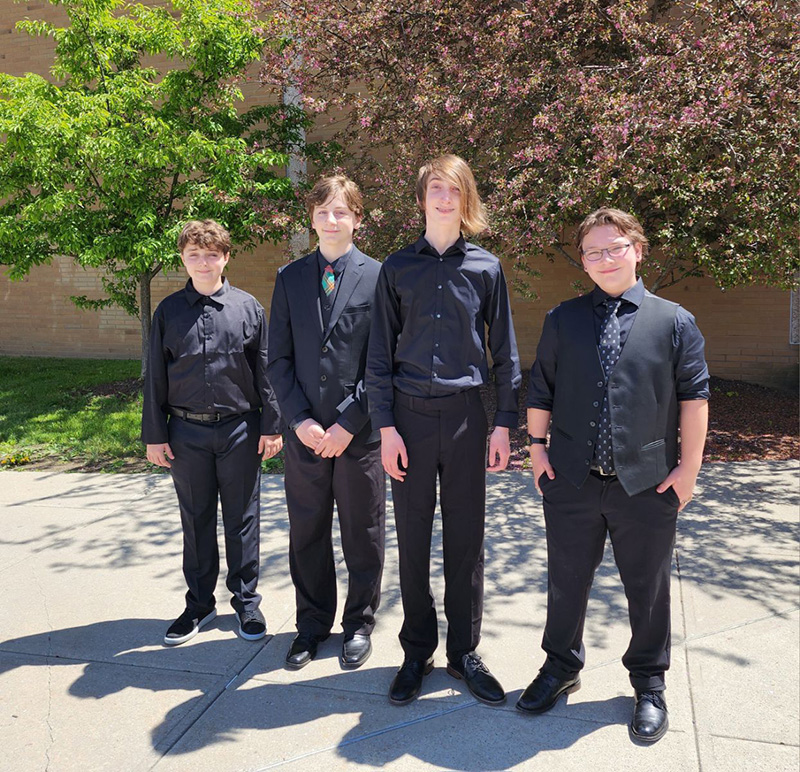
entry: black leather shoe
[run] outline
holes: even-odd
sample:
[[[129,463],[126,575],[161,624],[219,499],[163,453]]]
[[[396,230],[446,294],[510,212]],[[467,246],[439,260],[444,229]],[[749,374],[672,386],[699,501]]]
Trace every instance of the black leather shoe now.
[[[668,714],[663,692],[659,691],[644,691],[636,693],[636,704],[629,728],[632,736],[639,741],[647,743],[653,743],[657,741],[668,731]]]
[[[359,667],[368,659],[372,652],[372,648],[370,636],[362,634],[356,634],[346,638],[343,643],[340,661],[341,666],[346,669],[353,669]]]
[[[562,694],[570,694],[580,689],[581,685],[580,678],[576,676],[572,679],[561,679],[551,674],[540,671],[538,675],[522,694],[516,704],[516,708],[524,713],[537,714],[550,710],[556,703]]]
[[[305,666],[316,656],[317,652],[318,644],[327,639],[330,634],[320,635],[302,632],[297,634],[290,647],[285,659],[286,666],[291,669],[299,669]]]
[[[471,652],[464,655],[458,663],[447,662],[447,673],[460,680],[464,680],[471,694],[478,700],[489,705],[499,705],[505,702],[506,696],[502,686],[475,652]]]
[[[395,705],[405,705],[416,699],[420,695],[423,677],[431,672],[433,668],[433,657],[426,660],[414,660],[406,659],[399,669],[390,686],[389,697],[390,702]]]

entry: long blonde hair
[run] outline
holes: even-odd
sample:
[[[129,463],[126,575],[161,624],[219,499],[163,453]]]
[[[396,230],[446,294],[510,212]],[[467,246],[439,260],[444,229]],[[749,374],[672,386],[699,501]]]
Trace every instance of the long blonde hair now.
[[[419,170],[416,188],[416,196],[419,207],[424,211],[426,194],[429,180],[433,177],[438,177],[450,184],[457,186],[461,192],[461,212],[462,230],[468,235],[476,235],[489,227],[484,205],[480,198],[473,173],[468,164],[461,157],[451,154],[447,154],[434,159],[423,165]]]

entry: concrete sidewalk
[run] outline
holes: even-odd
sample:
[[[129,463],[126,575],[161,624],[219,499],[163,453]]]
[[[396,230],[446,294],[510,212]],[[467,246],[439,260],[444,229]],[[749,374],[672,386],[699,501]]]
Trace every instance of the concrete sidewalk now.
[[[0,769],[18,772],[81,770],[233,771],[280,770],[610,770],[795,771],[799,768],[798,465],[794,461],[706,465],[697,498],[680,517],[673,578],[673,663],[667,680],[671,731],[653,747],[633,745],[626,731],[634,700],[620,659],[629,638],[625,602],[609,549],[594,586],[585,638],[588,657],[581,690],[540,718],[518,714],[513,705],[542,662],[540,643],[545,613],[545,549],[541,505],[528,473],[506,473],[490,478],[487,517],[486,611],[480,653],[508,691],[508,703],[500,709],[480,705],[444,669],[443,647],[418,701],[402,708],[390,706],[385,693],[402,656],[397,637],[401,621],[395,537],[390,513],[384,592],[372,657],[360,671],[343,672],[337,661],[342,636],[334,635],[320,647],[319,658],[297,673],[281,666],[294,630],[294,597],[288,571],[288,530],[280,476],[266,476],[263,484],[262,589],[270,636],[252,644],[238,639],[223,582],[218,593],[220,616],[191,642],[171,649],[160,644],[167,626],[183,607],[180,528],[172,484],[167,476],[5,472],[0,475],[0,575],[3,590],[0,629]],[[441,556],[436,535],[434,587],[441,599]]]

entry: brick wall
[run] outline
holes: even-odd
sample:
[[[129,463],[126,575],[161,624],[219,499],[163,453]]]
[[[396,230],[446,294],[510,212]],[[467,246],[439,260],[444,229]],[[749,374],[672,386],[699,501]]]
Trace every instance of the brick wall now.
[[[139,323],[116,308],[98,312],[79,310],[68,300],[70,295],[102,296],[98,277],[65,259],[57,259],[50,265],[35,268],[23,282],[11,282],[0,272],[0,354],[21,355],[138,358],[140,351]],[[749,287],[722,293],[708,280],[691,280],[664,292],[664,297],[679,302],[694,313],[707,340],[707,355],[712,375],[796,389],[798,378],[798,346],[789,344],[790,293],[766,287]],[[63,9],[41,2],[22,4],[7,0],[0,0],[0,69],[17,76],[32,71],[46,76],[51,63],[52,41],[46,38],[35,39],[12,31],[15,20],[28,16],[62,24],[65,18]],[[541,278],[533,284],[540,297],[534,301],[512,296],[515,324],[523,366],[531,365],[546,310],[574,293],[569,284],[582,274],[564,263],[540,261]],[[269,305],[276,270],[284,260],[282,248],[263,246],[251,253],[239,255],[230,262],[228,272],[232,283],[254,294],[265,306]],[[156,279],[153,286],[153,304],[185,282],[181,271]],[[247,100],[264,99],[255,79],[245,85]]]

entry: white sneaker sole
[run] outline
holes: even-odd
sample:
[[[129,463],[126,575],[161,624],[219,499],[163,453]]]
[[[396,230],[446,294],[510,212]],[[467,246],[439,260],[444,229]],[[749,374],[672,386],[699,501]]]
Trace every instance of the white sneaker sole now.
[[[165,645],[172,646],[178,645],[187,642],[197,635],[197,634],[202,627],[213,620],[217,614],[216,608],[203,618],[199,620],[197,624],[190,632],[183,636],[176,638],[164,637],[163,641]]]
[[[252,641],[259,640],[265,637],[267,632],[266,627],[264,631],[260,633],[256,634],[246,634],[242,628],[240,621],[238,631],[239,636],[245,640]]]

